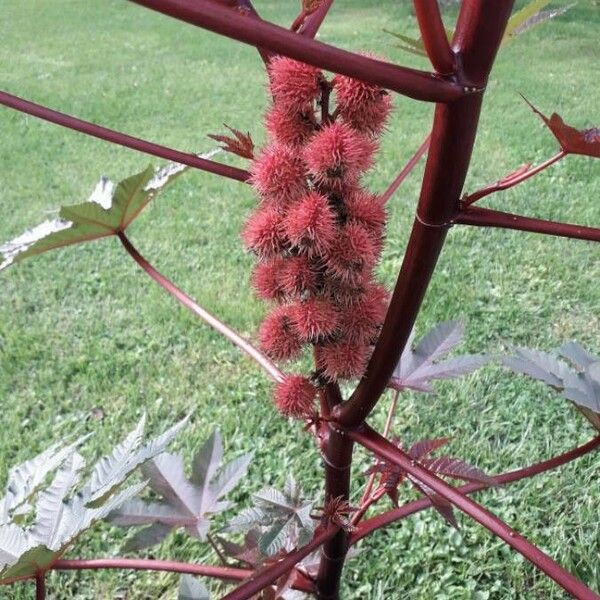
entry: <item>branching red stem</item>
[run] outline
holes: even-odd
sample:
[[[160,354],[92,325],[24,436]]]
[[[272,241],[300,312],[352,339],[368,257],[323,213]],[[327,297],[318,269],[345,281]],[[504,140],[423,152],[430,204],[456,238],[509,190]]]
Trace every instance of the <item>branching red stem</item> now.
[[[585,444],[555,457],[526,467],[492,477],[499,484],[505,484],[519,481],[562,466],[600,447],[600,435]],[[364,521],[352,535],[350,541],[351,545],[356,543],[376,530],[428,508],[433,505],[427,497],[408,503],[400,507],[386,512]],[[457,488],[464,494],[469,494],[490,488],[482,484],[471,483]]]
[[[306,18],[299,32],[302,35],[309,38],[314,38],[333,4],[334,0],[323,0],[317,9]]]
[[[252,575],[250,579],[222,598],[221,600],[246,600],[275,582],[278,578],[287,573],[293,568],[302,560],[327,541],[337,534],[338,527],[331,526],[317,534],[308,544],[297,550],[289,554],[284,558],[276,563]]]
[[[436,77],[433,74],[395,65],[342,50],[330,45],[318,42],[305,36],[298,35],[274,24],[256,20],[249,28],[246,18],[207,0],[129,0],[131,1],[186,22],[254,46],[259,46],[277,53],[297,60],[391,90],[419,100],[438,102],[449,102],[466,95],[462,85]]]
[[[400,467],[415,479],[428,487],[504,541],[557,583],[569,593],[580,600],[600,600],[600,596],[595,593],[538,548],[492,513],[441,479],[432,472],[418,464],[405,452],[395,446],[372,429],[365,425],[362,431],[347,431],[348,436],[383,459]]]
[[[455,69],[455,64],[454,55],[450,47],[439,8],[438,0],[413,0],[416,15],[424,46],[428,56],[435,70],[439,73],[445,75],[453,73]]]
[[[397,190],[416,166],[421,158],[427,151],[429,147],[431,139],[431,134],[429,134],[397,176],[382,195],[383,201],[386,204],[392,196]]]
[[[477,207],[470,207],[460,212],[456,218],[455,223],[484,227],[492,227],[512,229],[569,238],[600,242],[600,228],[595,228],[528,217],[513,214],[505,212]]]
[[[538,174],[563,158],[568,154],[561,150],[555,155],[534,168],[530,169],[519,175],[514,177],[508,177],[482,189],[464,198],[461,202],[462,207],[468,207],[483,198],[493,193],[511,188]]]
[[[146,153],[190,166],[205,171],[242,182],[246,182],[250,174],[245,170],[198,157],[193,154],[180,151],[94,124],[29,101],[13,95],[0,91],[0,103],[16,110],[79,132]]]
[[[271,360],[249,342],[228,326],[200,306],[193,300],[153,267],[135,248],[124,233],[120,232],[118,236],[121,242],[127,251],[141,268],[154,280],[181,303],[242,350],[258,364],[276,381],[281,381],[284,375]]]

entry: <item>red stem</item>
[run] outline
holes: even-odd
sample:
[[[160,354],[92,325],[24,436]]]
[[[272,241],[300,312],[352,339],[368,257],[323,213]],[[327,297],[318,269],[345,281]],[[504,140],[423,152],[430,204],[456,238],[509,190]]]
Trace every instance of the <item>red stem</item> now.
[[[123,232],[118,232],[118,236],[123,246],[141,268],[155,281],[187,308],[198,316],[248,355],[258,364],[276,381],[280,381],[284,378],[283,374],[270,359],[232,329],[200,306],[191,298],[177,287],[173,283],[154,268],[137,250]]]
[[[35,579],[36,587],[36,600],[46,600],[46,584],[45,580],[46,574],[45,572],[41,572],[36,575]]]
[[[438,477],[434,473],[418,464],[405,452],[395,446],[372,429],[365,425],[362,431],[347,431],[348,436],[383,459],[398,466],[415,479],[428,487],[504,541],[552,579],[565,590],[579,600],[600,600],[600,596],[596,594],[537,547],[489,511]]]
[[[202,158],[190,153],[183,152],[91,123],[4,92],[0,90],[0,104],[76,131],[149,154],[190,166],[195,168],[242,182],[247,182],[250,173],[244,170]]]
[[[334,0],[322,0],[318,8],[307,17],[299,31],[300,34],[306,37],[314,39],[320,27],[333,4]]]
[[[191,564],[179,562],[162,560],[117,558],[109,559],[74,560],[62,559],[55,562],[51,569],[59,571],[78,570],[120,569],[162,571],[167,572],[182,573],[216,578],[227,581],[241,581],[253,575],[251,570],[238,568]]]
[[[349,400],[335,411],[333,416],[342,426],[351,428],[359,426],[375,406],[385,389],[411,332],[445,240],[447,229],[458,212],[460,197],[470,160],[478,123],[482,97],[481,93],[464,97],[450,104],[437,104],[430,147],[415,221],[383,327],[364,375]],[[462,57],[461,77],[476,84],[477,89],[484,88],[513,5],[513,0],[497,0],[492,10],[486,0],[463,0],[455,37],[456,50]]]
[[[430,73],[402,67],[343,50],[296,34],[274,24],[263,21],[255,21],[252,27],[248,27],[246,18],[207,0],[129,0],[141,5],[186,22],[254,46],[260,46],[274,52],[297,60],[391,90],[419,100],[441,102],[449,102],[466,95],[463,86],[437,77]]]
[[[297,550],[289,554],[283,559],[268,567],[253,574],[250,579],[225,596],[220,600],[247,600],[276,581],[278,578],[287,573],[304,558],[310,554],[316,549],[334,536],[337,533],[338,527],[331,527],[318,533],[308,544]]]
[[[455,64],[454,55],[450,47],[440,11],[438,0],[414,0],[414,6],[416,15],[424,46],[428,56],[435,70],[439,73],[445,75],[453,73],[455,69]]]
[[[382,195],[383,202],[387,203],[392,196],[397,190],[412,171],[418,163],[422,156],[426,153],[429,148],[431,138],[431,134],[429,134],[397,176]]]
[[[492,477],[499,484],[506,484],[530,477],[564,465],[600,447],[600,435],[581,446],[542,462]],[[432,503],[428,498],[424,498],[386,512],[369,519],[360,524],[357,531],[352,534],[350,541],[351,545],[378,529],[386,526],[393,522],[407,517],[420,511],[431,507]],[[471,483],[458,488],[461,493],[468,494],[490,488],[483,484]]]
[[[566,151],[562,150],[555,155],[536,167],[527,171],[516,177],[508,177],[482,189],[466,197],[460,202],[463,207],[470,206],[482,198],[486,196],[499,191],[508,189],[517,185],[538,174],[567,155]]]
[[[595,228],[522,216],[500,211],[476,207],[472,207],[461,211],[455,219],[455,223],[484,227],[492,227],[512,229],[569,238],[600,242],[600,228]]]

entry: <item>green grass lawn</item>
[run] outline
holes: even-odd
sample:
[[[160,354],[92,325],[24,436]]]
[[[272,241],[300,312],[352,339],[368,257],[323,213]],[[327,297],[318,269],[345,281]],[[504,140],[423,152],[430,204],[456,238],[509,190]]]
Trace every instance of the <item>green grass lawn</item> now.
[[[89,456],[106,451],[146,410],[152,431],[162,430],[192,408],[194,422],[174,446],[189,457],[218,422],[231,457],[253,448],[256,458],[236,498],[242,503],[264,484],[279,485],[291,471],[315,497],[320,496],[320,459],[310,438],[299,434],[300,425],[282,420],[271,407],[269,385],[262,372],[151,282],[123,252],[116,238],[48,254],[10,269],[0,277],[0,473],[66,435],[93,430]],[[256,51],[121,1],[4,0],[0,28],[0,88],[77,116],[178,148],[200,152],[214,147],[205,134],[221,131],[223,121],[263,139],[261,116],[266,107],[265,76]],[[600,253],[592,243],[505,231],[455,227],[451,232],[416,327],[419,333],[441,320],[463,316],[468,324],[465,351],[500,353],[515,343],[547,349],[573,338],[599,353]],[[556,142],[517,95],[520,91],[547,114],[555,110],[579,128],[598,125],[598,38],[600,8],[584,0],[567,15],[518,39],[503,50],[491,78],[467,189],[472,190],[498,178],[526,161],[541,161],[555,152]],[[425,512],[371,537],[345,571],[345,599],[564,599],[560,590],[484,529],[461,518],[461,532],[450,530],[435,513]],[[394,431],[406,441],[443,435],[453,437],[450,450],[494,474],[539,460],[586,441],[594,433],[576,411],[544,387],[491,366],[462,381],[439,385],[437,396],[403,395]],[[250,187],[196,171],[188,173],[155,202],[130,229],[131,238],[155,265],[200,302],[252,338],[266,308],[252,296],[248,280],[253,259],[242,250],[238,230],[255,203]],[[161,161],[0,108],[0,240],[8,240],[45,218],[52,208],[85,200],[101,174],[118,179]],[[480,500],[595,589],[600,591],[600,458],[591,455],[554,473],[477,496]],[[600,224],[600,169],[590,158],[570,157],[539,177],[488,202],[487,206],[589,225]],[[405,3],[395,0],[339,0],[319,38],[346,48],[372,51],[423,69],[425,62],[396,48],[384,28],[415,35],[415,23]],[[51,599],[174,598],[178,579],[172,575],[107,572],[50,575]],[[381,191],[428,133],[432,106],[397,97],[394,116],[368,183]],[[382,280],[392,287],[403,256],[418,193],[422,164],[391,201],[388,241],[379,270]],[[70,556],[116,556],[124,539],[123,532],[102,524],[81,538]],[[178,533],[147,556],[188,560],[215,560],[207,547]],[[283,25],[294,19],[297,1],[256,0],[263,15]],[[33,587],[0,588],[0,598],[31,599]],[[374,420],[381,425],[386,402],[381,403]]]

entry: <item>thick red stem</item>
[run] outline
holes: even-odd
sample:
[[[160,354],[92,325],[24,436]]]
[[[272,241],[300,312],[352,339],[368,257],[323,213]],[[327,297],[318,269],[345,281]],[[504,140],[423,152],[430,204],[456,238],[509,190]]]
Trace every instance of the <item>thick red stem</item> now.
[[[464,87],[454,82],[439,78],[430,73],[402,67],[343,50],[294,33],[276,25],[262,21],[253,21],[253,26],[249,28],[246,18],[220,6],[216,5],[210,0],[129,0],[131,1],[186,22],[254,46],[260,46],[269,50],[314,66],[359,79],[367,83],[374,84],[419,100],[438,102],[450,102],[465,95]]]
[[[302,560],[327,541],[336,535],[338,527],[330,527],[318,533],[318,534],[306,545],[288,555],[274,564],[266,568],[252,574],[249,580],[244,583],[228,594],[223,596],[221,600],[246,600],[275,582],[278,578],[287,573],[293,568]]]
[[[477,207],[472,207],[462,210],[455,219],[455,223],[484,227],[491,227],[511,229],[569,238],[600,242],[600,228],[595,228],[522,216],[495,210]]]
[[[395,446],[372,429],[365,425],[361,431],[356,430],[347,432],[349,437],[381,458],[400,467],[416,480],[420,482],[450,502],[460,510],[479,523],[520,553],[535,566],[546,574],[571,595],[580,600],[600,600],[599,596],[533,544],[489,511],[438,477],[434,473],[418,464],[405,452]]]
[[[453,73],[455,69],[455,64],[454,55],[450,47],[440,12],[438,0],[414,0],[414,7],[424,46],[427,54],[435,70],[439,73],[445,75]]]
[[[245,170],[198,157],[193,154],[180,151],[94,124],[29,101],[13,95],[0,91],[0,104],[76,131],[149,154],[190,166],[205,171],[242,182],[246,182],[250,174]]]
[[[46,572],[42,572],[37,574],[35,579],[36,589],[36,600],[46,600],[46,580],[45,582]]]
[[[247,569],[206,565],[191,564],[180,562],[161,560],[116,558],[114,559],[94,559],[88,560],[70,559],[62,559],[55,562],[50,569],[59,571],[78,570],[120,569],[137,570],[147,570],[180,573],[217,578],[226,581],[241,581],[252,575],[252,571]]]
[[[534,168],[530,169],[519,175],[514,177],[508,177],[482,189],[466,197],[460,202],[463,207],[470,206],[482,198],[493,193],[511,188],[538,174],[563,158],[567,155],[562,149],[555,155]]]
[[[309,38],[314,38],[333,4],[334,0],[322,0],[318,8],[307,17],[304,22],[299,31],[300,34]]]
[[[557,468],[574,460],[600,447],[600,435],[586,443],[565,453],[527,467],[494,476],[493,479],[500,485],[518,481]],[[432,506],[431,502],[427,497],[408,503],[398,508],[386,512],[364,521],[352,535],[349,544],[354,544],[374,531]],[[469,483],[457,489],[462,493],[469,494],[489,488],[486,484]]]
[[[123,246],[141,268],[155,281],[182,304],[198,316],[242,350],[258,364],[276,381],[283,381],[284,375],[271,360],[231,328],[197,304],[194,300],[182,291],[152,266],[135,248],[123,232],[119,232],[118,236]]]
[[[427,151],[429,147],[431,139],[431,134],[429,134],[397,176],[382,195],[383,202],[387,203],[392,196],[397,190],[416,166],[421,158]]]
[[[478,123],[482,99],[482,93],[465,97],[450,104],[437,104],[431,141],[415,222],[383,327],[364,375],[350,399],[335,411],[334,416],[344,427],[357,427],[362,423],[377,403],[385,389],[413,327],[444,242],[447,230],[458,212],[460,197],[470,160]],[[497,0],[492,10],[486,0],[463,0],[455,37],[455,51],[461,55],[463,76],[478,87],[484,87],[513,5],[513,0]]]

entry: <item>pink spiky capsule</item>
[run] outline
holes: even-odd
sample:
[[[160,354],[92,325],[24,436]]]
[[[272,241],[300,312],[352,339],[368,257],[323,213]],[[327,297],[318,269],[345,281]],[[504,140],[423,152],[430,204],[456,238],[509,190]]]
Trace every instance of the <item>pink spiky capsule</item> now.
[[[339,190],[358,181],[360,175],[372,165],[374,154],[377,148],[375,142],[364,135],[355,131],[345,123],[335,122],[325,127],[311,139],[304,149],[303,154],[309,173],[317,184],[325,186],[333,190]]]
[[[275,102],[281,109],[291,113],[296,112],[305,112],[317,98],[321,91],[321,83],[324,79],[322,72],[314,67],[283,56],[279,56],[272,59],[269,65],[270,89]]]
[[[262,348],[269,356],[275,360],[289,360],[298,357],[302,348],[302,344],[295,331],[290,318],[290,306],[280,306],[271,312],[265,319],[262,324],[259,332],[259,336]]]
[[[314,412],[314,403],[317,392],[317,389],[311,381],[305,377],[298,375],[287,375],[283,381],[278,384],[275,390],[274,399],[275,404],[280,413],[286,416],[297,418],[303,418],[310,417]]]
[[[252,277],[253,286],[258,296],[263,299],[268,300],[275,300],[280,299],[286,294],[285,286],[281,276],[286,264],[285,259],[281,258],[268,259],[256,265]]]
[[[317,271],[316,267],[310,259],[305,255],[301,255],[288,258],[284,260],[277,278],[281,283],[281,288],[285,294],[294,297],[299,297],[304,294],[315,292],[317,284]]]
[[[384,319],[387,307],[387,292],[384,287],[376,284],[371,284],[367,288],[364,294],[355,303],[340,310],[340,330],[344,332],[345,338],[357,344],[369,345],[373,342]]]
[[[336,215],[325,196],[316,192],[311,192],[301,199],[290,208],[282,224],[284,230],[291,244],[310,256],[322,254],[327,251],[335,239],[337,231]]]
[[[328,380],[335,381],[342,379],[350,379],[358,377],[362,375],[366,366],[370,351],[369,346],[357,343],[347,340],[342,340],[317,346],[315,349],[315,354],[317,366]]]
[[[250,182],[254,188],[264,201],[274,203],[280,206],[285,205],[306,192],[305,166],[297,151],[281,144],[272,144],[265,147],[253,162],[250,169]]]
[[[367,270],[374,266],[378,259],[377,248],[369,233],[361,224],[351,222],[339,228],[337,238],[328,251],[324,259],[325,267],[330,274],[347,284],[357,283],[364,279]]]
[[[318,298],[311,298],[295,304],[291,306],[290,315],[290,319],[299,338],[303,341],[310,342],[325,338],[335,333],[338,326],[339,319],[337,311],[334,305],[327,300]]]
[[[289,113],[278,105],[274,105],[266,115],[266,127],[271,139],[277,143],[295,147],[303,145],[316,131],[316,122],[311,109],[304,112]]]
[[[252,214],[247,221],[242,232],[242,238],[244,243],[247,248],[263,258],[273,257],[281,253],[289,246],[283,230],[281,214],[274,208],[270,206],[266,206],[259,209]]]

